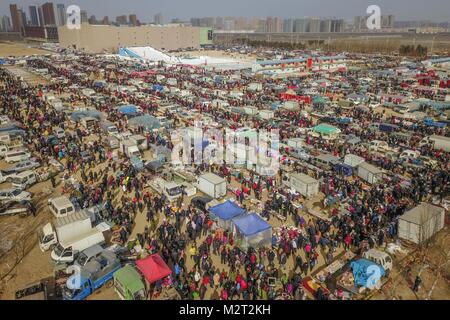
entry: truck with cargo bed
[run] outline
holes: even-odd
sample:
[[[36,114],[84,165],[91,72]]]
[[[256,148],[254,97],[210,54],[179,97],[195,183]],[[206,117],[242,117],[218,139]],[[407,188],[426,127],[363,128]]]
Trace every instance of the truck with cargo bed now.
[[[221,198],[225,196],[227,192],[226,185],[226,180],[218,175],[211,173],[205,173],[197,178],[197,181],[193,184],[196,188],[205,194],[215,199]]]
[[[102,132],[107,134],[110,135],[118,134],[119,133],[117,128],[115,124],[109,121],[103,121],[100,123],[100,127],[102,131]]]
[[[427,146],[425,145],[431,146],[432,149],[437,150],[442,150],[446,152],[450,152],[450,137],[443,136],[437,135],[432,135],[424,138],[419,142],[419,146],[422,146],[420,147]]]
[[[140,158],[141,156],[140,150],[139,149],[136,143],[136,141],[129,139],[125,140],[122,140],[120,143],[119,148],[120,152],[124,154],[128,157],[130,158],[134,156]]]
[[[177,183],[172,181],[170,182],[160,177],[157,177],[149,182],[148,185],[158,193],[165,196],[169,201],[169,202],[173,202],[174,201],[182,195],[182,190],[181,185]]]
[[[113,274],[121,268],[121,262],[113,252],[105,250],[97,257],[89,262],[83,267],[80,268],[79,274],[76,274],[72,277],[78,277],[78,279],[74,278],[69,278],[63,290],[63,300],[83,300],[100,288],[104,285],[111,288],[114,284],[113,279]],[[73,285],[69,285],[70,282]]]
[[[94,245],[98,244],[102,245],[106,243],[106,239],[109,238],[108,231],[110,230],[110,226],[105,223],[102,223],[81,234],[79,234],[71,238],[60,241],[58,243],[53,249],[51,253],[51,258],[54,262],[59,263],[72,263],[80,252]]]
[[[38,232],[39,246],[42,251],[45,251],[53,248],[58,242],[67,240],[73,238],[86,232],[92,229],[92,225],[91,218],[86,212],[82,211],[78,211],[73,213],[73,214],[55,219],[53,223],[48,223]]]

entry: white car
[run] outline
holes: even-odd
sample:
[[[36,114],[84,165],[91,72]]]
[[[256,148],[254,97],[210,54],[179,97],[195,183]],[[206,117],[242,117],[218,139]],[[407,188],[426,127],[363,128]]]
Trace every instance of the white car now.
[[[13,189],[4,189],[0,190],[0,201],[6,202],[13,201],[18,201],[16,202],[25,201],[31,201],[31,193],[26,191],[22,191],[22,190],[15,188],[11,188]]]
[[[35,168],[37,168],[41,165],[39,163],[33,160],[27,160],[18,163],[11,168],[9,168],[13,170],[16,172],[20,172],[28,170],[31,170]]]
[[[0,125],[7,124],[11,122],[11,121],[8,116],[2,115],[0,117]]]

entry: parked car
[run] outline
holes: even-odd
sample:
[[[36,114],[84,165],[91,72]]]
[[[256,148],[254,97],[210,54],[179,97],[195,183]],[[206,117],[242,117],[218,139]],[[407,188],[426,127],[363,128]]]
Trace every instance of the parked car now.
[[[31,193],[26,191],[23,191],[17,188],[12,188],[8,189],[4,189],[0,190],[0,201],[6,202],[13,201],[18,201],[16,202],[25,201],[31,201]]]
[[[15,171],[13,172],[18,173],[20,172],[34,169],[39,167],[40,165],[37,161],[31,160],[27,160],[18,163],[7,169],[6,171]]]
[[[18,162],[23,161],[25,161],[31,158],[31,153],[24,150],[21,150],[17,151],[11,151],[6,153],[5,156],[4,160],[8,163]]]
[[[211,202],[213,199],[212,197],[208,196],[200,196],[192,198],[191,203],[192,205],[193,203],[194,207],[200,210],[205,212],[207,210],[206,207],[207,203]]]

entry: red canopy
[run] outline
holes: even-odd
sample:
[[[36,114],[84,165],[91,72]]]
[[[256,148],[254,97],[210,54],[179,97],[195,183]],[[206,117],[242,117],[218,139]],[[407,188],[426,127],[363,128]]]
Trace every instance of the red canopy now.
[[[137,260],[136,263],[137,267],[145,277],[150,284],[170,275],[172,272],[171,270],[163,260],[159,254],[154,254],[143,259]]]

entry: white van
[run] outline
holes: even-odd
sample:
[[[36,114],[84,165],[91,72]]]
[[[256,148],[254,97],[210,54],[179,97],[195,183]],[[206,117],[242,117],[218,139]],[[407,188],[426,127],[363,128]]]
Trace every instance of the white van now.
[[[5,156],[4,160],[8,163],[18,162],[27,160],[31,158],[31,153],[24,150],[20,150],[18,151],[8,151],[5,155]]]
[[[54,134],[58,139],[62,139],[65,138],[65,132],[62,128],[58,127],[54,127],[53,130]]]
[[[9,146],[13,145],[17,146],[22,145],[23,141],[23,140],[22,136],[16,134],[4,133],[0,133],[0,144],[3,145],[9,145]]]
[[[405,150],[400,154],[399,158],[402,159],[407,160],[412,159],[416,159],[420,156],[420,152],[419,151],[411,150]]]
[[[64,217],[74,212],[75,212],[75,208],[72,202],[65,196],[60,196],[60,197],[49,199],[48,203],[50,211],[51,211],[56,218]]]
[[[0,157],[5,157],[5,156],[8,152],[19,151],[28,151],[22,146],[24,145],[12,146],[5,144],[0,144]]]
[[[57,244],[51,253],[52,260],[58,263],[69,263],[73,262],[80,252],[94,245],[100,245],[105,243],[105,238],[102,231],[94,228],[86,233],[72,239],[66,241],[62,241]]]
[[[29,170],[27,171],[21,172],[17,174],[13,177],[12,182],[13,187],[15,187],[19,189],[24,190],[26,189],[37,182],[37,177],[34,171]]]

